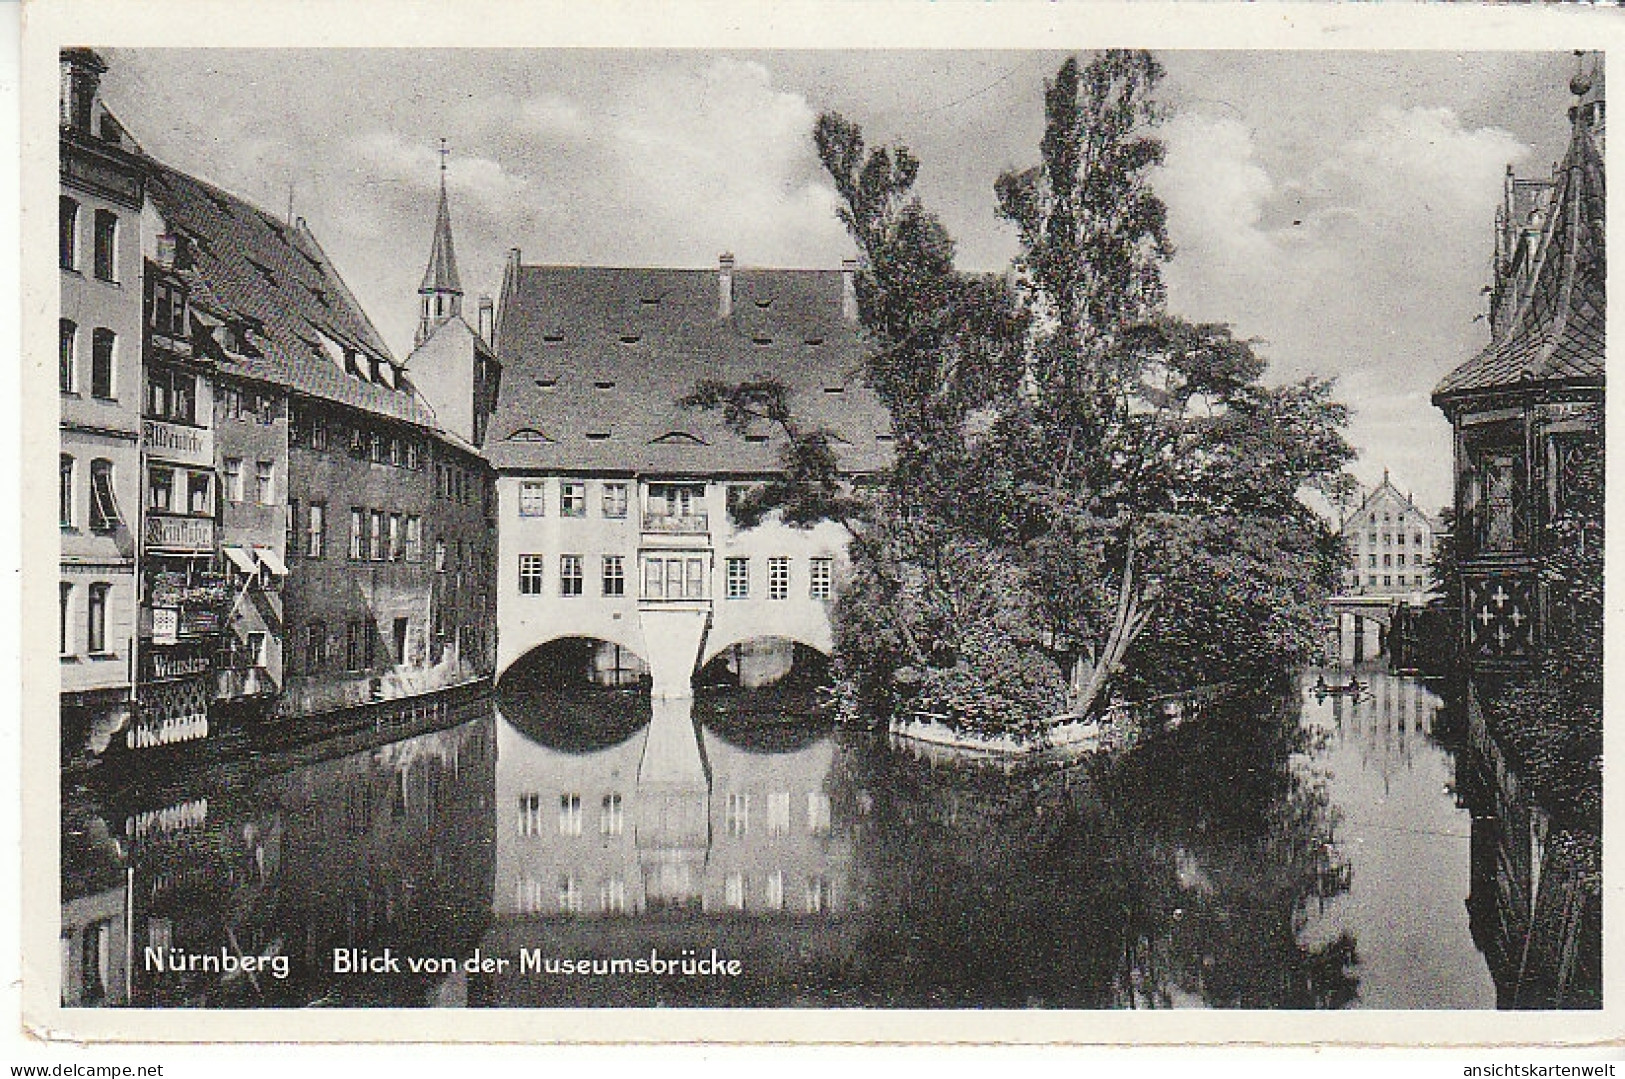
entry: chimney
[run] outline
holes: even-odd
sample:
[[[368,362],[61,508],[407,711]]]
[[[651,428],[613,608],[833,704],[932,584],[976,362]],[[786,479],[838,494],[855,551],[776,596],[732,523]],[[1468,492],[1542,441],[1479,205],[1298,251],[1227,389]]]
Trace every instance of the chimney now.
[[[733,279],[735,258],[732,253],[724,253],[719,256],[719,271],[718,286],[719,290],[718,317],[723,319],[731,317],[733,307]]]
[[[85,48],[63,49],[59,55],[61,85],[60,118],[61,125],[86,134],[93,134],[92,120],[99,91],[100,76],[107,70],[107,65],[95,51]]]
[[[858,319],[858,305],[855,284],[857,262],[855,258],[842,259],[841,278],[841,315],[847,321],[855,323]]]
[[[517,271],[520,266],[521,254],[520,248],[514,247],[509,249],[508,256],[508,264],[513,270]]]
[[[492,297],[482,293],[478,299],[478,333],[482,340],[488,345],[493,342],[494,332],[494,302]]]

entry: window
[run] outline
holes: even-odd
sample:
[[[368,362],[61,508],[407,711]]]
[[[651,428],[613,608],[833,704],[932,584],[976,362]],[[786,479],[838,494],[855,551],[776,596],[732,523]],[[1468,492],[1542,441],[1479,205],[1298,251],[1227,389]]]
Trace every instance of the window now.
[[[1393,561],[1391,554],[1385,554],[1383,556],[1383,568],[1392,568]]]
[[[643,562],[643,595],[647,598],[662,599],[664,595],[663,582],[663,562],[658,558],[645,558]]]
[[[91,655],[107,652],[107,605],[110,586],[104,582],[90,585],[88,596],[87,615],[87,650]]]
[[[746,887],[744,874],[736,872],[728,875],[725,881],[725,901],[728,908],[732,910],[741,911],[745,909],[746,903]]]
[[[328,430],[326,422],[322,417],[312,417],[310,423],[310,448],[315,451],[325,451],[328,446]]]
[[[706,593],[705,570],[705,561],[700,558],[688,558],[686,564],[686,594],[689,599],[705,598]]]
[[[327,639],[325,625],[320,622],[310,622],[305,627],[304,652],[304,666],[307,673],[320,673],[326,665]]]
[[[560,509],[560,515],[566,517],[581,517],[585,516],[586,507],[585,484],[581,482],[565,482],[561,484]]]
[[[832,593],[832,570],[833,560],[829,558],[813,558],[810,563],[810,575],[809,594],[811,599],[825,600],[830,598]]]
[[[566,596],[577,596],[583,593],[582,559],[580,555],[567,554],[560,556],[560,594]]]
[[[1383,587],[1391,587],[1392,585],[1391,577],[1387,575],[1383,576]]]
[[[71,616],[73,596],[73,585],[63,582],[60,586],[60,602],[59,653],[63,656],[69,656],[73,654],[73,644],[71,622]]]
[[[256,501],[261,505],[271,505],[275,504],[274,491],[274,465],[272,461],[262,461],[256,461]]]
[[[726,562],[726,596],[730,599],[748,598],[749,593],[749,559],[744,557],[729,557]]]
[[[580,795],[573,793],[560,794],[558,826],[560,835],[569,836],[580,836],[582,832],[583,815]]]
[[[60,481],[59,508],[60,528],[65,529],[72,529],[75,525],[75,459],[70,455],[60,455]]]
[[[435,570],[438,572],[444,572],[447,567],[447,544],[445,538],[437,538],[435,545]]]
[[[523,517],[538,517],[545,516],[545,483],[541,481],[521,481],[520,486],[519,515]]]
[[[154,418],[180,423],[189,424],[194,423],[196,408],[196,376],[184,371],[153,367],[148,370],[146,414]]]
[[[87,926],[84,932],[81,950],[82,1001],[86,1003],[99,1003],[103,1001],[108,991],[112,970],[112,919],[104,919]]]
[[[91,482],[90,527],[93,531],[104,532],[114,528],[119,516],[114,496],[113,463],[105,459],[92,460],[90,475]]]
[[[606,518],[623,518],[627,517],[628,497],[628,484],[616,482],[603,484],[601,509],[602,515]]]
[[[617,793],[603,795],[601,808],[600,833],[604,836],[619,836],[623,834],[624,822],[622,796]]]
[[[625,576],[623,556],[615,555],[605,555],[602,561],[602,582],[603,596],[623,596],[625,592]]]
[[[404,539],[402,517],[399,513],[392,513],[388,515],[387,552],[388,561],[401,561],[404,555]]]
[[[76,391],[76,355],[78,326],[72,320],[60,319],[59,324],[60,354],[59,359],[59,390],[64,393],[71,393]]]
[[[78,254],[77,243],[79,204],[73,199],[62,196],[59,203],[59,265],[62,270],[78,270]]]
[[[383,434],[378,431],[373,431],[368,434],[367,451],[368,460],[372,463],[383,463],[385,455]]]
[[[1415,532],[1413,537],[1415,545],[1419,547],[1424,546],[1424,540],[1423,533],[1419,531]]]
[[[519,559],[519,592],[525,595],[540,595],[543,590],[545,556],[538,554],[520,554]],[[441,541],[440,550],[444,551],[444,541]]]
[[[366,665],[365,654],[367,647],[367,622],[360,620],[354,620],[347,623],[346,642],[346,657],[347,669],[353,671],[363,670]]]
[[[392,640],[394,648],[393,655],[394,662],[398,665],[405,665],[407,661],[407,647],[409,635],[410,621],[408,617],[398,617],[394,620]]]
[[[812,835],[822,835],[829,833],[831,804],[829,795],[821,791],[809,791],[807,798],[808,824],[808,833]]]
[[[769,559],[769,599],[776,600],[783,600],[788,598],[790,573],[789,568],[789,557],[774,557]]]
[[[767,802],[768,816],[768,832],[770,836],[783,836],[789,832],[790,800],[789,791],[769,793]]]
[[[416,515],[410,515],[406,518],[405,549],[405,556],[407,561],[413,563],[422,562],[422,539],[421,518]]]
[[[766,877],[767,889],[766,904],[769,910],[780,911],[784,909],[784,878],[782,870],[775,870]]]
[[[244,480],[243,459],[234,457],[224,457],[222,468],[225,486],[225,496],[228,501],[234,504],[239,504],[243,502],[245,493]]]
[[[581,909],[581,891],[578,881],[572,874],[561,874],[559,878],[559,910],[563,913],[579,913]]]
[[[1406,555],[1402,553],[1397,555],[1396,564],[1397,568],[1404,568],[1406,565]]]
[[[307,558],[322,558],[325,546],[325,503],[310,503],[307,512],[305,554]]]
[[[415,438],[406,440],[405,447],[405,467],[414,471],[422,469],[421,450],[418,442]]]
[[[192,516],[213,516],[212,491],[212,474],[203,472],[188,472],[187,511]]]
[[[1398,546],[1404,546],[1406,542],[1406,535],[1403,531],[1396,533],[1396,541]]]
[[[350,560],[361,560],[364,556],[364,511],[359,508],[352,508],[350,512],[350,533],[349,556]]]
[[[186,293],[176,283],[157,279],[153,284],[153,290],[150,314],[150,323],[155,333],[170,337],[183,337],[186,333]]]
[[[114,360],[116,339],[113,331],[105,328],[96,328],[92,335],[92,352],[91,393],[93,397],[104,399],[114,399],[115,393]]]
[[[110,210],[98,209],[94,216],[94,261],[93,270],[95,278],[110,282],[116,282],[116,266],[118,227],[117,215]]]
[[[1377,579],[1375,575],[1369,575],[1367,578],[1368,587],[1375,587],[1377,583]]]
[[[743,838],[748,834],[749,820],[749,793],[732,793],[727,796],[725,807],[725,827],[728,835],[735,838]]]
[[[248,657],[250,666],[263,669],[267,664],[267,634],[259,631],[248,632],[246,639],[246,653]]]
[[[391,465],[401,467],[404,463],[404,454],[401,439],[397,436],[390,436],[388,443],[388,460]]]
[[[172,469],[153,466],[149,471],[148,502],[149,509],[165,512],[171,512],[175,509],[174,488],[174,473]]]
[[[372,510],[369,514],[369,560],[374,561],[384,561],[385,553],[384,545],[386,537],[385,514],[380,510]]]
[[[1368,568],[1376,568],[1378,556],[1374,553],[1367,555],[1368,561]]]
[[[520,836],[532,837],[541,835],[542,801],[540,793],[526,793],[518,796],[518,809],[516,821],[517,831]]]

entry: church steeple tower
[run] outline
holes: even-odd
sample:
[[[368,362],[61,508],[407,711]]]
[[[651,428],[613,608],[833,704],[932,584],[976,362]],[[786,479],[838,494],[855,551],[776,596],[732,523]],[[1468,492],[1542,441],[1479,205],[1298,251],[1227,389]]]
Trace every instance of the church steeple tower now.
[[[420,346],[441,324],[460,314],[463,293],[457,268],[451,228],[446,182],[447,156],[446,140],[441,138],[440,187],[438,210],[429,261],[419,289],[420,305],[420,322],[415,341]]]

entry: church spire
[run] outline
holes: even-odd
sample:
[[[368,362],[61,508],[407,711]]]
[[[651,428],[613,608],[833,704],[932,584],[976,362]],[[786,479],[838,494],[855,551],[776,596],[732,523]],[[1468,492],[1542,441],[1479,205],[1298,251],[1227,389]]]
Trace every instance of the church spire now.
[[[451,228],[446,182],[447,156],[446,140],[442,137],[440,151],[440,189],[437,216],[429,261],[419,289],[420,303],[420,323],[415,344],[421,344],[444,322],[459,315],[463,293],[457,268]]]

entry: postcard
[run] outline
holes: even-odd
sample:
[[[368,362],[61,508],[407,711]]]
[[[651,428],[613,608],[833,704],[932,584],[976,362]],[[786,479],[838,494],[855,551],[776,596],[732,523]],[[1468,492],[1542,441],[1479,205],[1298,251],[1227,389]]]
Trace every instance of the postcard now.
[[[25,1028],[40,1040],[1409,1044],[1595,1044],[1619,1033],[1603,843],[1607,67],[1616,25],[1586,10],[1094,5],[480,6],[35,2],[24,13],[24,811],[25,895]],[[59,449],[58,533],[42,517],[50,442]],[[58,387],[45,381],[51,320],[57,321]]]

